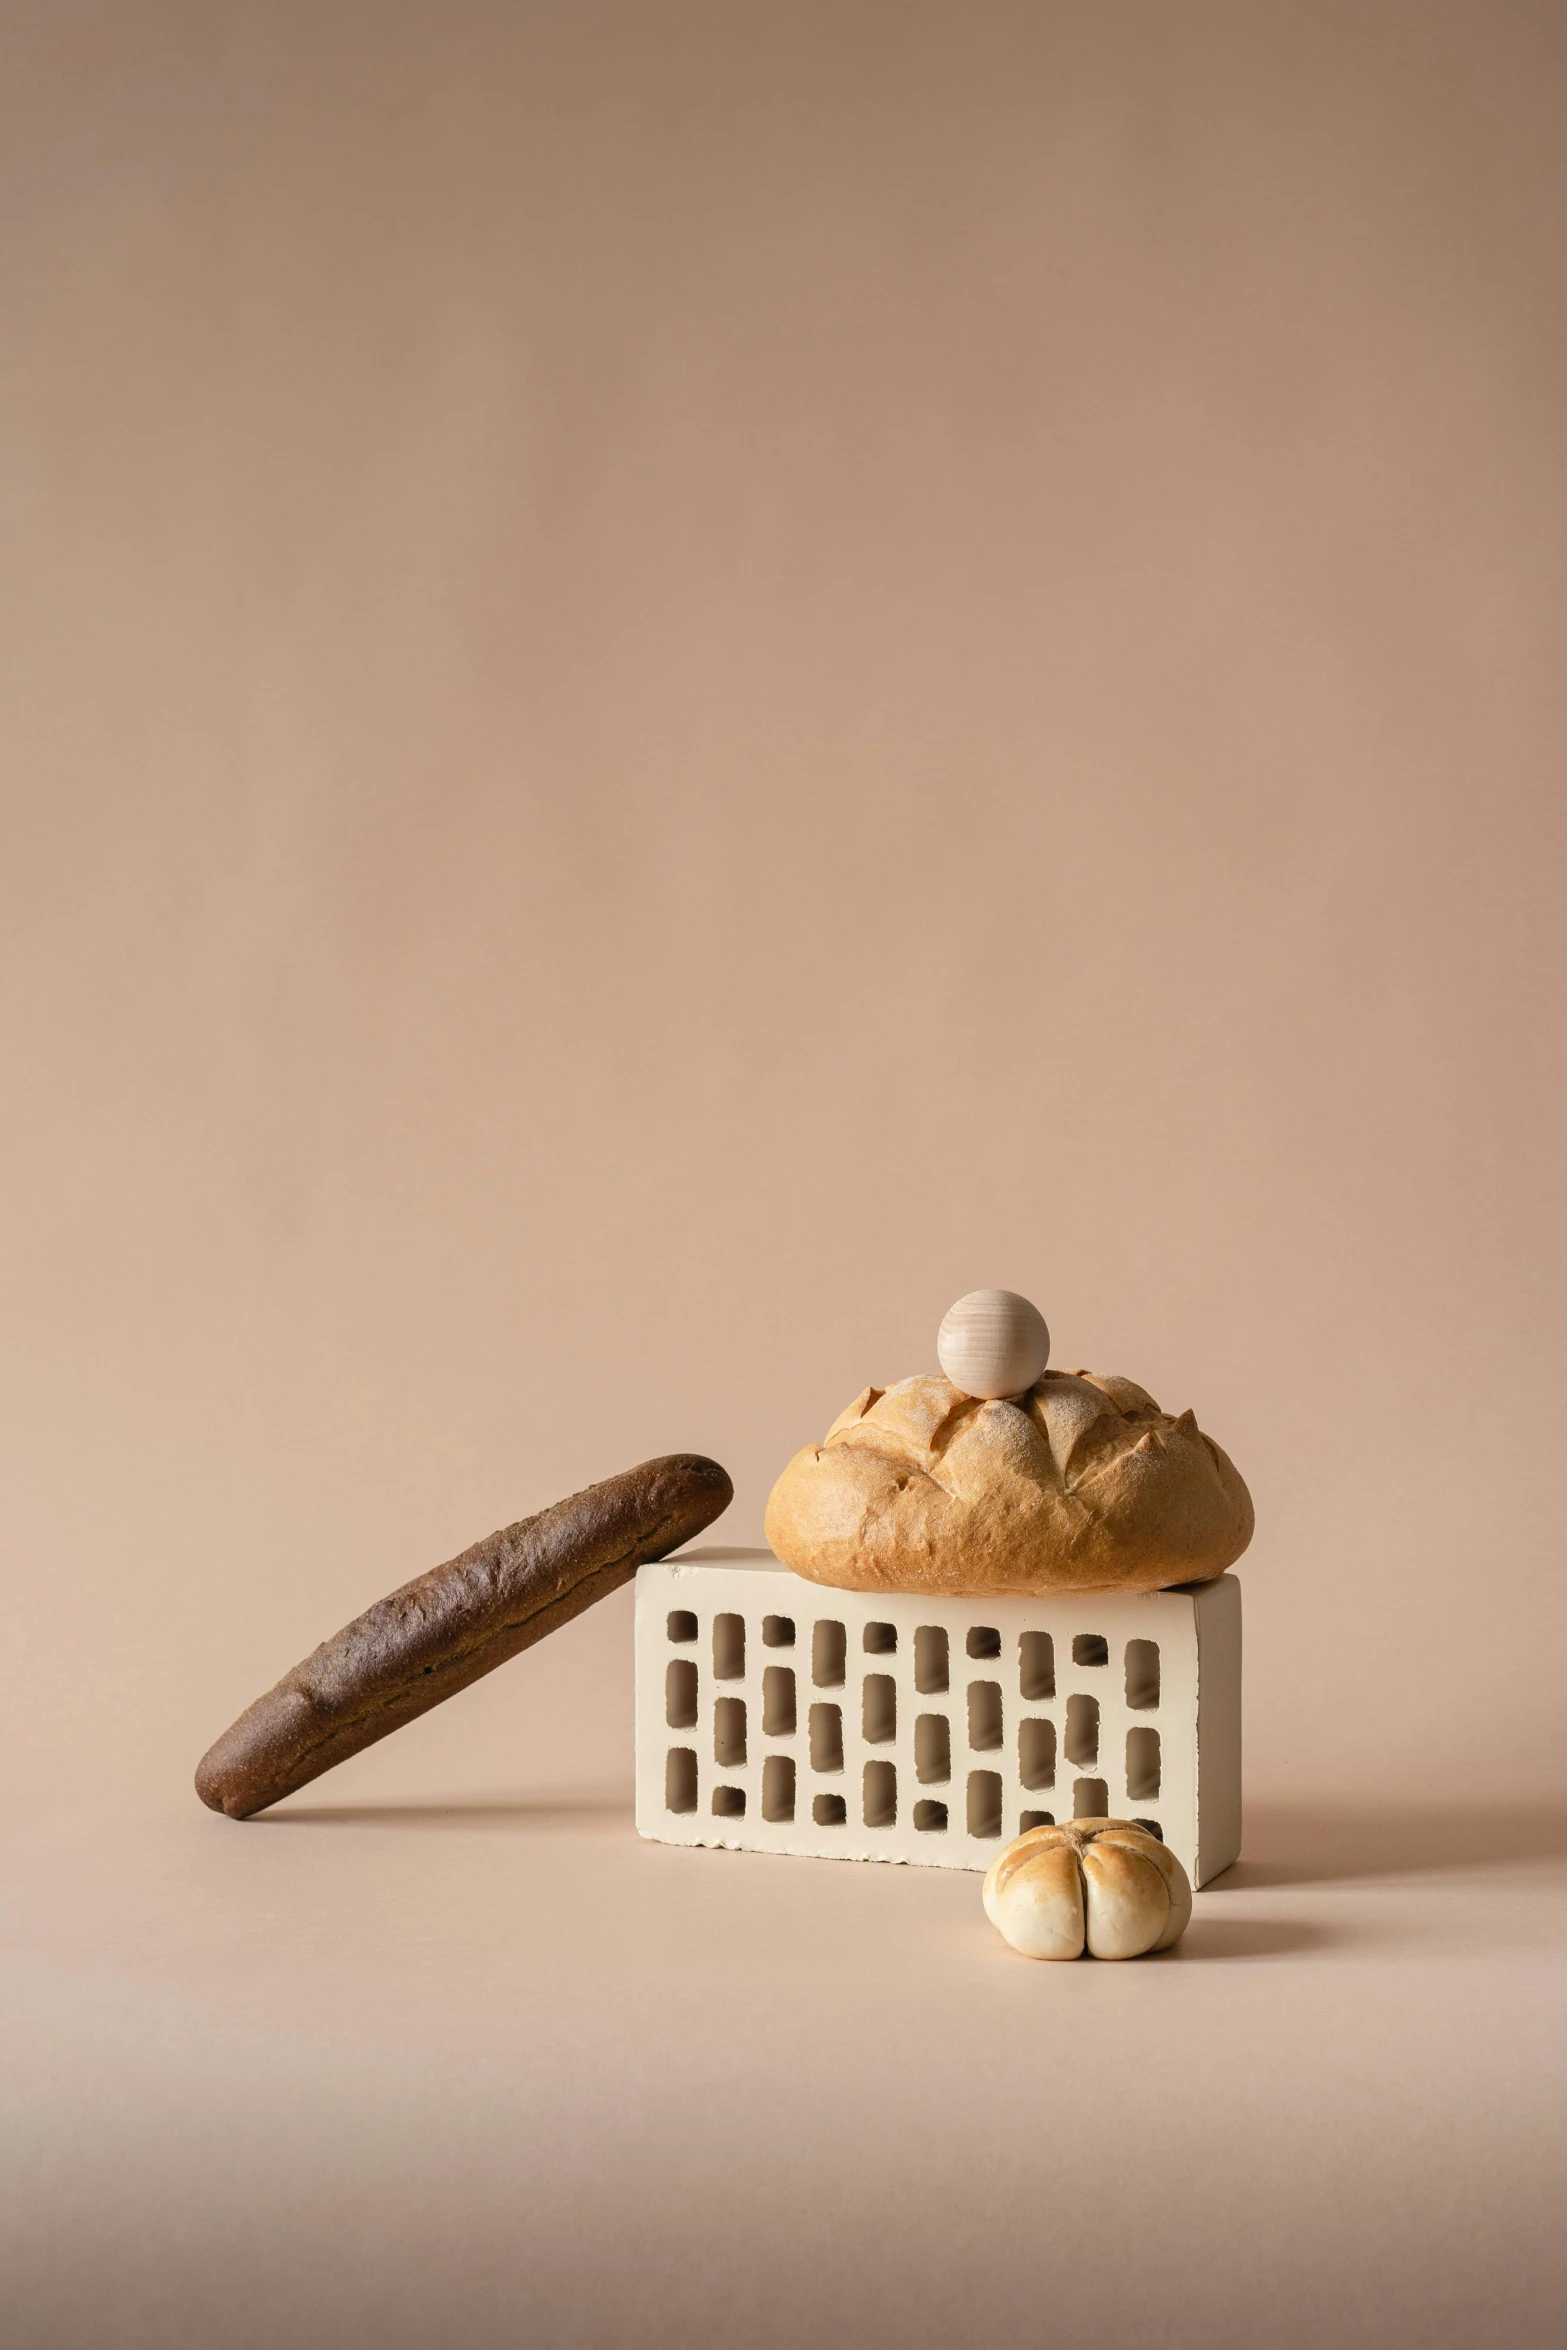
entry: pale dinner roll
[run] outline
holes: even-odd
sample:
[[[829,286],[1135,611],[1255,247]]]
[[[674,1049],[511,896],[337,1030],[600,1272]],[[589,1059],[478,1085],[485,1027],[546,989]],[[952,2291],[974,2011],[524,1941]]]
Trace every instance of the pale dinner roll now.
[[[1129,1821],[1082,1819],[1029,1831],[1006,1846],[985,1875],[982,1897],[987,1916],[1013,1948],[1033,1959],[1076,1959],[1084,1954],[1114,1961],[1172,1947],[1184,1931],[1192,1913],[1191,1887],[1181,1864],[1158,1839]]]

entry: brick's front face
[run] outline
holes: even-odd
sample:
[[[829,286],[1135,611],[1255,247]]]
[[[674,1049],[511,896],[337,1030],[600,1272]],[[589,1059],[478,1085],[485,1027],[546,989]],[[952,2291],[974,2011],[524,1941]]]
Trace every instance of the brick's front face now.
[[[764,1553],[708,1551],[643,1567],[637,1578],[637,1826],[645,1837],[671,1842],[984,1870],[1005,1840],[1044,1822],[1110,1814],[1154,1828],[1199,1885],[1228,1865],[1240,1848],[1240,1610],[1237,1578],[1173,1592],[975,1600],[841,1592],[798,1579]]]

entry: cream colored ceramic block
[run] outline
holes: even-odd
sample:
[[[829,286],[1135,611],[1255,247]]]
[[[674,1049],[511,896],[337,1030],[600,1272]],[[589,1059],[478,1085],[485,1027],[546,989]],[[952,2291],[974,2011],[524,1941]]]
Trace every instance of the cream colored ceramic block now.
[[[664,1842],[986,1870],[1006,1840],[1045,1822],[1110,1815],[1154,1827],[1198,1887],[1227,1867],[1240,1851],[1240,1588],[1235,1576],[1167,1592],[980,1599],[858,1593],[805,1582],[764,1552],[704,1548],[641,1568],[636,1595],[637,1828]]]

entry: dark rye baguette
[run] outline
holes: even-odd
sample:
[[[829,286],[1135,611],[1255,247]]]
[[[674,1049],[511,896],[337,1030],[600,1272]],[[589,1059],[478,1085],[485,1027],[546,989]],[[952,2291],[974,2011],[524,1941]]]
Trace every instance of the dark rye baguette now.
[[[239,1820],[260,1811],[431,1708],[536,1642],[633,1577],[639,1565],[678,1549],[713,1521],[732,1500],[732,1482],[719,1464],[699,1455],[673,1455],[648,1461],[497,1532],[379,1601],[320,1647],[244,1713],[204,1756],[195,1775],[196,1790],[206,1805]]]

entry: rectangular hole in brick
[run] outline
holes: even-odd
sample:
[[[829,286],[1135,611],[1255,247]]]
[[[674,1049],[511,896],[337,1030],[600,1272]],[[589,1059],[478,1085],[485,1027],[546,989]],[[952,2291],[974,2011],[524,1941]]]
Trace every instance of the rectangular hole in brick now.
[[[1161,1824],[1155,1819],[1142,1817],[1134,1819],[1133,1825],[1143,1830],[1160,1842],[1164,1842]]]
[[[773,1666],[766,1669],[763,1676],[763,1730],[767,1737],[791,1736],[796,1730],[796,1679],[792,1667]]]
[[[988,1771],[974,1771],[969,1774],[967,1788],[967,1826],[970,1836],[978,1838],[999,1837],[1002,1831],[1002,1781],[999,1773]]]
[[[1158,1644],[1151,1640],[1138,1638],[1127,1642],[1125,1655],[1126,1704],[1132,1710],[1151,1710],[1158,1707],[1160,1692],[1160,1664]]]
[[[837,1704],[819,1703],[811,1705],[809,1712],[809,1741],[812,1770],[821,1773],[840,1771],[844,1766],[841,1708]]]
[[[868,1743],[883,1743],[892,1741],[896,1734],[896,1683],[890,1674],[868,1674],[864,1678],[862,1696],[862,1727],[864,1740]]]
[[[949,1642],[946,1628],[926,1626],[917,1629],[915,1635],[915,1686],[920,1694],[944,1694],[949,1686]]]
[[[727,1697],[716,1700],[714,1708],[714,1759],[720,1768],[740,1767],[746,1763],[746,1707],[745,1700]]]
[[[1054,1815],[1048,1811],[1024,1809],[1020,1816],[1020,1835],[1036,1828],[1055,1825]]]
[[[1109,1660],[1108,1642],[1103,1636],[1083,1634],[1074,1637],[1072,1645],[1072,1660],[1074,1665],[1082,1667],[1098,1667],[1107,1665]]]
[[[715,1677],[720,1680],[744,1678],[745,1668],[745,1619],[737,1613],[726,1612],[715,1615],[713,1630],[713,1668]]]
[[[666,1809],[672,1813],[692,1813],[697,1809],[698,1787],[697,1757],[694,1749],[670,1748],[666,1756],[665,1795]]]
[[[1098,1759],[1099,1735],[1099,1707],[1097,1699],[1084,1695],[1074,1695],[1068,1699],[1064,1745],[1067,1760],[1075,1766],[1084,1767],[1094,1765]]]
[[[1050,1700],[1056,1693],[1053,1637],[1047,1632],[1031,1631],[1023,1633],[1020,1643],[1020,1693],[1029,1703]]]
[[[1052,1720],[1029,1716],[1019,1723],[1019,1769],[1022,1786],[1031,1791],[1054,1787],[1056,1772],[1056,1726]]]
[[[838,1622],[820,1621],[815,1624],[812,1643],[812,1680],[818,1687],[841,1686],[845,1679],[846,1651],[846,1637],[844,1625]]]
[[[944,1832],[948,1825],[948,1810],[945,1802],[933,1799],[921,1799],[914,1805],[913,1820],[916,1831],[928,1832]]]
[[[974,1626],[967,1632],[966,1651],[969,1657],[975,1659],[991,1659],[1001,1656],[1000,1634],[994,1627]]]
[[[666,1671],[666,1723],[673,1728],[695,1727],[698,1717],[698,1676],[695,1662],[688,1659],[675,1659],[670,1662]]]
[[[863,1776],[863,1816],[866,1827],[889,1828],[896,1824],[896,1768],[891,1762],[878,1760],[866,1764]]]
[[[771,1647],[791,1647],[795,1644],[796,1629],[794,1620],[785,1616],[770,1614],[763,1618],[762,1635],[764,1645]]]
[[[822,1793],[813,1798],[813,1821],[820,1826],[837,1826],[846,1824],[847,1812],[843,1795]]]
[[[743,1817],[746,1809],[746,1791],[740,1787],[720,1786],[714,1789],[711,1808],[715,1815],[723,1817]]]
[[[1126,1787],[1129,1801],[1157,1798],[1160,1792],[1161,1760],[1159,1731],[1150,1727],[1138,1726],[1128,1731],[1126,1743]]]
[[[1001,1746],[1003,1738],[1002,1696],[999,1682],[970,1682],[967,1693],[968,1740],[971,1749],[978,1751],[991,1750]]]
[[[1074,1785],[1074,1818],[1102,1818],[1108,1816],[1108,1789],[1105,1781],[1098,1778],[1079,1778]]]
[[[763,1820],[774,1822],[792,1822],[795,1815],[796,1789],[796,1767],[792,1757],[784,1755],[771,1755],[764,1762],[762,1777],[761,1804]]]
[[[941,1783],[950,1779],[950,1729],[947,1716],[928,1713],[917,1716],[914,1743],[916,1774],[921,1783]]]
[[[894,1654],[897,1648],[897,1630],[895,1625],[882,1622],[866,1623],[863,1632],[863,1648],[867,1654]]]
[[[683,1610],[673,1610],[667,1615],[666,1626],[668,1639],[673,1643],[695,1641],[698,1633],[698,1621],[694,1612]]]

